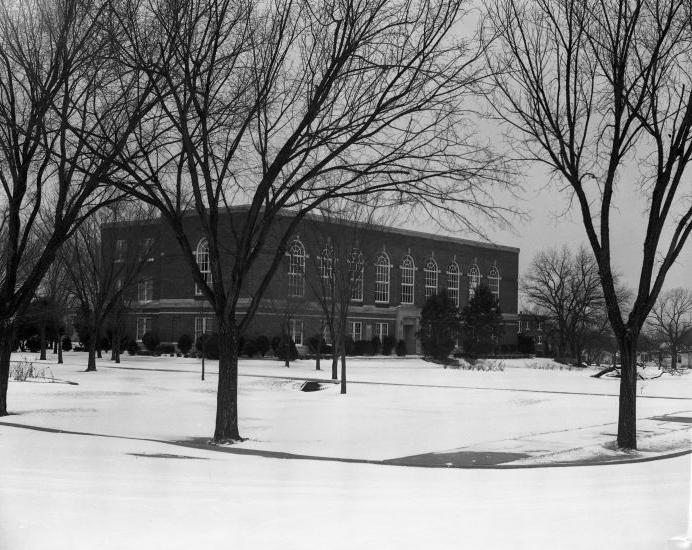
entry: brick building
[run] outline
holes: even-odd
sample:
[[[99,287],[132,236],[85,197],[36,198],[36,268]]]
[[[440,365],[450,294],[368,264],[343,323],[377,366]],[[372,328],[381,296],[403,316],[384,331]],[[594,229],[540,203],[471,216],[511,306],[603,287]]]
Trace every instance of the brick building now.
[[[354,340],[391,335],[406,342],[409,352],[420,349],[416,336],[421,308],[427,296],[445,288],[461,307],[465,305],[477,285],[484,281],[498,297],[506,326],[502,344],[515,347],[517,330],[518,266],[519,249],[510,247],[371,224],[357,226],[351,223],[311,217],[301,223],[288,246],[285,258],[265,294],[261,306],[248,331],[248,338],[263,334],[270,338],[281,333],[281,323],[286,321],[297,345],[305,344],[311,335],[323,333],[324,319],[316,297],[324,271],[324,260],[333,246],[348,246],[350,258],[355,258],[363,272],[359,283],[352,290],[348,327]],[[214,319],[210,308],[197,288],[189,268],[172,233],[160,218],[144,222],[108,225],[102,228],[104,242],[112,242],[116,261],[127,261],[129,250],[149,250],[141,280],[131,294],[131,307],[126,319],[126,334],[139,340],[146,331],[154,331],[162,342],[176,342],[180,335],[186,333],[196,338],[201,333],[214,331]],[[196,243],[196,260],[203,273],[209,270],[208,250],[195,216],[191,216],[186,229],[192,243]],[[259,258],[254,268],[258,274],[270,263],[270,253]],[[250,276],[243,294],[251,297],[257,277]],[[284,214],[276,221],[278,230],[289,221],[289,214]],[[273,253],[272,243],[278,238],[278,233],[268,238],[266,248]],[[240,207],[232,214],[241,220],[245,210]],[[248,300],[240,300],[240,313]],[[229,244],[227,260],[234,252]]]

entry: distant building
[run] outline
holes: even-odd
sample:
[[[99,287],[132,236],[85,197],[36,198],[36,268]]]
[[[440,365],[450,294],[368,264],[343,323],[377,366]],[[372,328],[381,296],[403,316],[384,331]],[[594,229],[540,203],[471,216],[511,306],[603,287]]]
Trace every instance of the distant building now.
[[[534,352],[539,355],[543,355],[550,352],[550,345],[548,339],[548,322],[545,316],[522,311],[518,313],[517,334],[532,339],[534,346]]]
[[[352,245],[355,256],[363,259],[361,284],[352,293],[348,327],[354,340],[391,335],[406,342],[409,352],[419,351],[418,332],[420,311],[428,295],[445,289],[461,308],[465,305],[479,284],[485,283],[499,299],[505,325],[505,334],[501,343],[509,349],[516,346],[519,248],[430,234],[373,224],[361,226]],[[146,331],[154,331],[162,342],[174,343],[183,332],[195,337],[215,330],[213,314],[193,279],[190,268],[169,228],[159,217],[143,222],[110,225],[102,227],[103,241],[115,241],[116,261],[125,261],[129,249],[142,249],[133,245],[146,238],[154,243],[125,322],[128,334],[139,341]],[[283,262],[264,295],[263,302],[248,331],[250,337],[263,334],[270,338],[280,333],[287,309],[291,309],[290,332],[297,345],[304,345],[311,335],[324,333],[324,321],[314,290],[318,286],[323,243],[342,238],[354,227],[347,222],[325,222],[316,216],[303,221],[293,235]],[[195,248],[196,260],[203,273],[210,277],[208,248],[196,217],[190,216],[186,229]],[[255,269],[258,275],[268,267],[271,255],[259,257]],[[246,296],[252,296],[254,278],[250,276]],[[277,221],[278,226],[289,221],[289,214],[282,214]],[[269,235],[266,246],[270,249],[277,236]],[[239,303],[240,312],[247,306],[249,298]],[[232,216],[243,216],[244,209],[240,207]],[[229,247],[227,254],[230,259],[234,251]]]

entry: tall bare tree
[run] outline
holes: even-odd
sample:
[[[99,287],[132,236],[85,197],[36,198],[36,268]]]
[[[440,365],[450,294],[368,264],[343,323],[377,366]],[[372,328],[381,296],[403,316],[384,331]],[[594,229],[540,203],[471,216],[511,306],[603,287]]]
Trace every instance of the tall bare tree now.
[[[586,331],[596,319],[598,312],[603,310],[604,301],[596,262],[592,255],[585,247],[580,247],[575,253],[565,246],[560,249],[554,248],[540,251],[532,260],[521,284],[521,288],[528,302],[550,321],[557,329],[558,354],[563,357],[568,350],[580,365]]]
[[[0,6],[0,200],[3,270],[0,281],[0,416],[7,414],[7,396],[10,350],[14,320],[29,304],[60,247],[81,222],[112,196],[113,190],[102,185],[111,171],[113,158],[121,153],[127,135],[137,124],[147,94],[125,66],[115,71],[111,58],[110,18],[105,0],[30,0],[19,2],[1,0]]]
[[[156,245],[154,237],[137,240],[127,238],[127,222],[143,219],[140,210],[125,203],[118,203],[100,210],[82,223],[62,249],[59,259],[69,277],[69,288],[75,303],[79,305],[89,334],[87,371],[96,371],[96,354],[100,349],[104,326],[108,318],[122,307],[125,299],[130,298],[137,285]],[[118,245],[123,242],[129,242],[130,246],[126,251]],[[119,334],[115,330],[114,340],[119,340]],[[107,235],[103,229],[110,224]]]
[[[689,0],[622,0],[606,2],[584,2],[580,0],[490,0],[488,8],[487,31],[494,45],[487,59],[495,71],[491,105],[511,130],[515,148],[523,158],[548,167],[557,183],[569,191],[570,201],[579,211],[598,267],[610,322],[619,345],[622,362],[617,443],[621,448],[636,448],[636,351],[639,334],[673,263],[680,254],[692,230],[692,196],[684,179],[692,151],[692,67],[690,63],[691,21]],[[641,219],[645,232],[638,287],[630,312],[625,312],[617,298],[612,255],[613,215],[617,195],[642,192],[648,201]]]
[[[662,294],[656,302],[650,313],[648,323],[658,337],[667,343],[671,358],[671,368],[676,370],[678,352],[681,345],[688,336],[692,335],[692,292],[688,289],[676,288]]]
[[[417,0],[413,1],[281,0],[274,2],[207,0],[144,2],[132,0],[121,13],[121,44],[128,63],[145,75],[143,87],[152,83],[161,99],[160,110],[143,125],[132,150],[157,143],[157,155],[142,156],[140,163],[123,163],[122,187],[158,208],[175,234],[197,282],[215,314],[220,335],[220,354],[215,441],[239,440],[237,397],[237,341],[250,323],[299,223],[307,214],[329,200],[358,198],[371,194],[388,194],[388,204],[423,204],[448,213],[461,225],[474,226],[464,214],[477,213],[500,219],[508,212],[493,208],[492,185],[505,183],[509,173],[501,159],[472,138],[465,102],[485,70],[479,51],[454,36],[458,21],[465,16],[467,1]],[[212,283],[204,278],[197,265],[187,226],[191,210],[208,243]],[[261,253],[269,255],[270,265],[257,280],[247,280]],[[240,296],[252,296],[242,314],[238,307]],[[282,210],[293,214],[286,224],[277,223]],[[233,205],[245,203],[248,209],[234,215]],[[269,235],[278,235],[270,248],[265,246]]]

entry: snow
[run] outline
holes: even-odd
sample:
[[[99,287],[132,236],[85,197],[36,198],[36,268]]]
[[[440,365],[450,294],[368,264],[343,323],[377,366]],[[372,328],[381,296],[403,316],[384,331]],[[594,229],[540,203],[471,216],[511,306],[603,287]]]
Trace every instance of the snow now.
[[[312,361],[297,361],[288,370],[273,360],[241,360],[239,385],[240,431],[249,440],[220,450],[205,445],[214,427],[216,362],[206,362],[207,380],[200,381],[200,363],[197,359],[125,357],[120,369],[107,360],[99,361],[97,373],[85,373],[86,354],[66,353],[64,366],[48,360],[53,376],[79,385],[10,382],[9,395],[10,415],[0,421],[0,549],[119,548],[196,548],[214,544],[232,548],[499,548],[618,548],[639,549],[664,548],[671,536],[689,536],[690,455],[638,463],[548,468],[487,469],[425,468],[367,463],[423,457],[422,462],[470,466],[470,457],[516,453],[499,466],[555,464],[649,458],[690,449],[690,424],[683,420],[692,417],[692,375],[663,377],[639,383],[638,417],[640,451],[627,456],[615,449],[618,380],[590,378],[594,371],[537,369],[520,360],[504,360],[503,371],[450,370],[413,358],[351,360],[347,396],[329,382],[330,363],[317,372]],[[298,391],[305,378],[323,379],[327,388],[316,392]]]

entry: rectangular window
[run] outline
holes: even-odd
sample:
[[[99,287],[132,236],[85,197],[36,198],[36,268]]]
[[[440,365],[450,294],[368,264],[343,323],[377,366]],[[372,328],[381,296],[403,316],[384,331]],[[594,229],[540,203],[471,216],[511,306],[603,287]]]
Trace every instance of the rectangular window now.
[[[362,322],[357,321],[349,322],[349,327],[350,331],[349,333],[355,342],[356,341],[362,340]]]
[[[303,345],[303,320],[289,319],[289,330],[290,336],[293,341],[296,345]]]
[[[146,262],[154,262],[154,238],[149,237],[142,240],[142,258],[146,258]]]
[[[323,323],[322,333],[323,341],[324,339],[324,344],[327,345],[331,346],[332,344],[331,334],[329,328],[329,327],[325,320]]]
[[[350,271],[351,287],[351,300],[361,302],[363,301],[363,268],[362,263]]]
[[[390,268],[389,258],[383,255],[381,255],[376,264],[375,303],[389,303]]]
[[[139,282],[138,285],[138,302],[149,302],[153,300],[153,279],[146,279]]]
[[[115,243],[115,262],[123,262],[125,259],[127,248],[127,241],[122,239],[118,239]]]
[[[413,304],[414,298],[414,273],[412,269],[402,269],[401,297],[401,304]]]
[[[536,335],[536,344],[540,344],[539,345],[543,343],[543,336],[539,334],[540,335]]]
[[[146,317],[137,317],[136,340],[141,341],[144,334],[151,331],[151,318]]]
[[[389,335],[389,325],[388,323],[384,323],[378,322],[375,327],[376,329],[376,334],[380,341],[381,342],[383,341],[384,337]]]
[[[195,329],[194,333],[195,343],[201,334],[212,333],[213,331],[213,317],[195,317]]]

